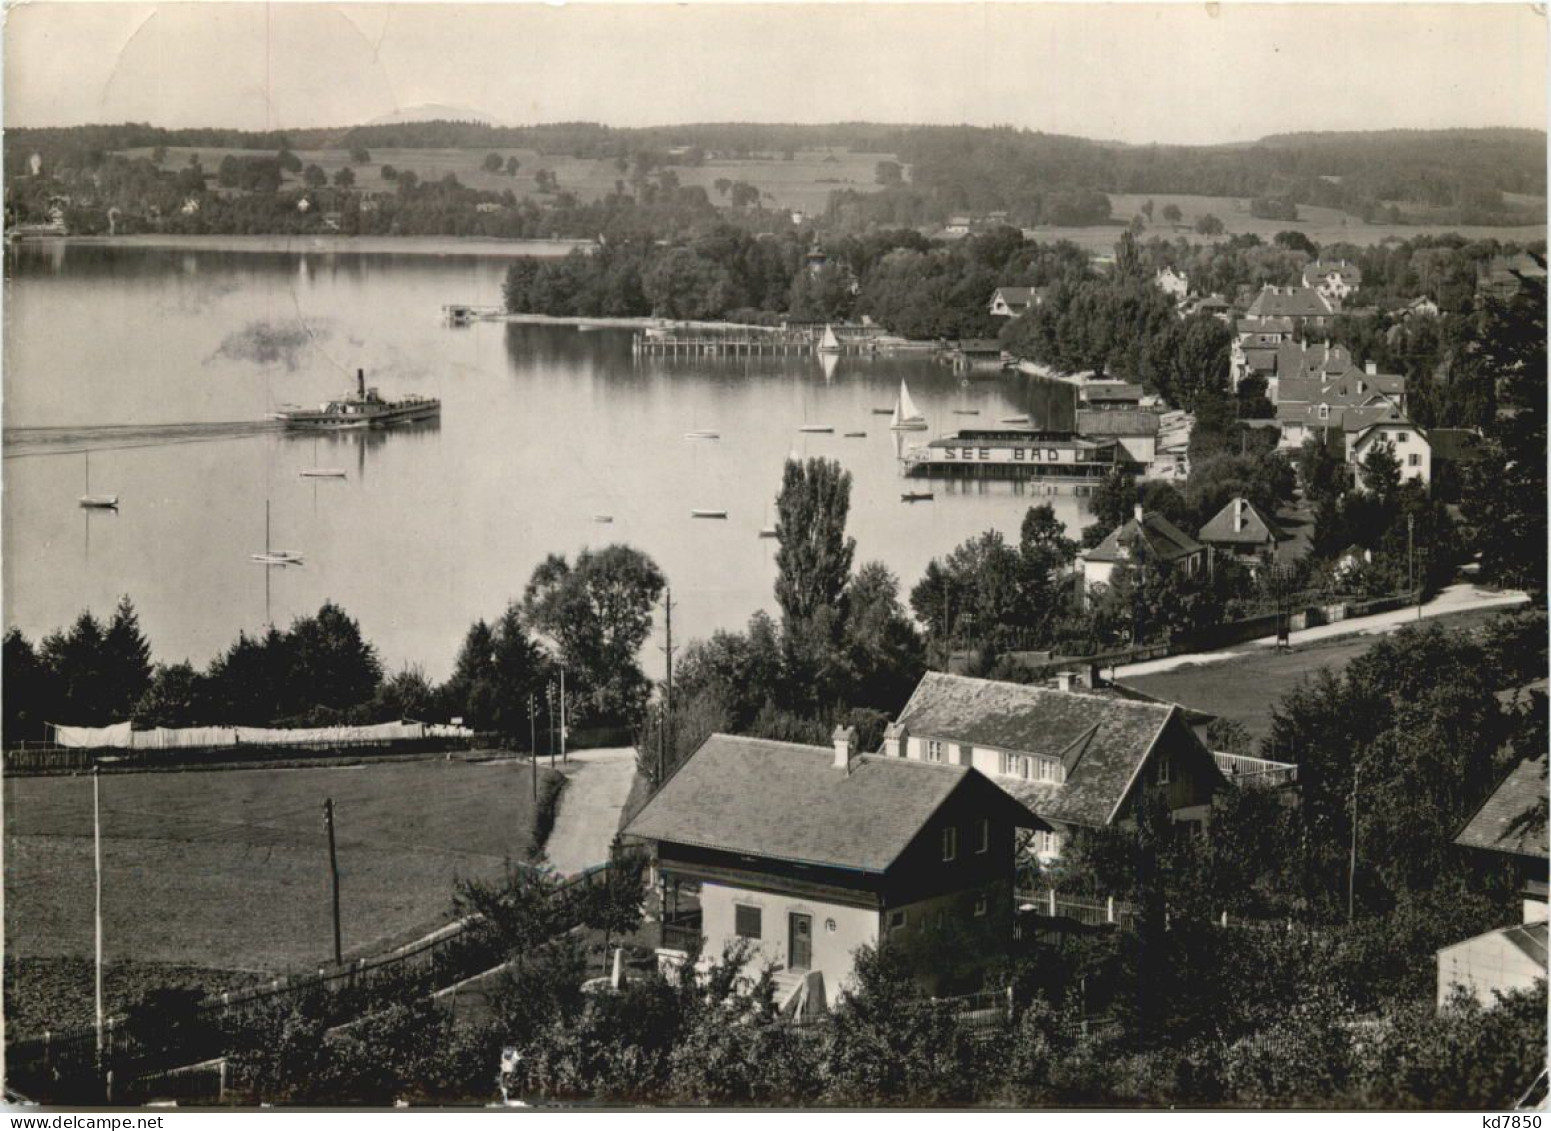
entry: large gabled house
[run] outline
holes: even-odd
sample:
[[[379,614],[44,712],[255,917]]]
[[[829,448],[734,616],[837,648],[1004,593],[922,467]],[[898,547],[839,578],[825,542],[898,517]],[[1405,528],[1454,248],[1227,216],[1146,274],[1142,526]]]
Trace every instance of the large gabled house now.
[[[1343,302],[1353,293],[1360,289],[1362,282],[1362,273],[1357,265],[1346,260],[1328,260],[1316,259],[1305,266],[1302,276],[1304,286],[1314,289],[1328,298]]]
[[[1227,784],[1215,760],[1189,725],[1183,709],[1173,704],[927,672],[895,722],[885,730],[883,755],[889,759],[978,769],[1049,824],[1035,834],[1034,849],[1042,860],[1054,859],[1073,830],[1104,828],[1128,820],[1144,786],[1162,789],[1176,820],[1204,825],[1208,820],[1213,795]]]
[[[1516,766],[1469,819],[1455,839],[1455,844],[1475,854],[1483,863],[1506,865],[1513,871],[1522,902],[1521,923],[1500,928],[1440,949],[1437,953],[1438,1006],[1443,1007],[1461,986],[1487,1007],[1495,1003],[1496,993],[1528,988],[1547,978],[1548,892],[1547,770],[1548,756],[1543,753]]]
[[[1401,481],[1416,480],[1424,486],[1430,484],[1432,472],[1432,451],[1427,432],[1412,422],[1400,411],[1387,403],[1347,411],[1342,419],[1346,440],[1346,455],[1357,486],[1366,488],[1364,466],[1370,454],[1381,445],[1387,445],[1398,462]]]
[[[904,942],[936,929],[981,936],[990,944],[1011,939],[1016,830],[1048,831],[1052,827],[971,766],[933,765],[857,753],[855,730],[837,728],[830,748],[716,734],[707,739],[628,823],[623,835],[652,843],[659,886],[664,893],[662,962],[684,962],[690,949],[686,934],[701,939],[703,959],[718,959],[729,945],[749,947],[757,963],[775,966],[779,997],[786,1007],[819,1007],[847,990],[857,948],[887,940]],[[698,887],[698,909],[675,914],[676,892],[685,884]]]
[[[1291,320],[1295,333],[1327,329],[1341,310],[1340,300],[1331,298],[1310,287],[1294,286],[1277,286],[1267,284],[1251,302],[1246,312],[1244,321],[1253,322],[1275,319]]]

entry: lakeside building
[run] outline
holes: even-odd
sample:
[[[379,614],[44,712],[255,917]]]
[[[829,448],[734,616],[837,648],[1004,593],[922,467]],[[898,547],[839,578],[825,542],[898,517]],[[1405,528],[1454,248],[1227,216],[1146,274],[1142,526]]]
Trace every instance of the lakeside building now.
[[[1119,407],[1094,408],[1079,408],[1076,412],[1076,424],[1078,435],[1087,440],[1101,442],[1112,441],[1118,445],[1117,458],[1135,465],[1144,474],[1150,470],[1157,457],[1157,445],[1160,428],[1160,414],[1149,410]]]
[[[788,1012],[820,1012],[850,985],[857,948],[951,933],[984,939],[987,955],[1004,950],[1013,935],[1015,840],[1019,829],[1047,832],[1052,827],[970,765],[933,764],[859,753],[853,728],[836,728],[831,748],[716,734],[707,739],[629,822],[623,835],[651,842],[663,907],[662,964],[685,963],[697,939],[705,963],[740,943],[775,969],[779,1004]],[[698,907],[677,911],[677,891],[685,884],[698,886]]]
[[[963,430],[952,436],[935,439],[925,445],[907,450],[902,457],[905,473],[911,476],[1090,481],[1104,478],[1119,462],[1127,461],[1120,444],[1112,439],[1089,439],[1071,432],[1015,428]]]
[[[1084,382],[1078,389],[1080,407],[1095,409],[1136,409],[1140,407],[1144,392],[1142,385],[1118,381],[1096,380]]]
[[[1160,788],[1176,821],[1199,828],[1209,820],[1213,796],[1228,783],[1178,705],[1084,691],[1067,690],[927,672],[896,720],[886,728],[882,756],[911,763],[976,769],[1047,823],[1034,834],[1033,851],[1043,862],[1057,858],[1074,830],[1103,828],[1130,820],[1144,787]]]

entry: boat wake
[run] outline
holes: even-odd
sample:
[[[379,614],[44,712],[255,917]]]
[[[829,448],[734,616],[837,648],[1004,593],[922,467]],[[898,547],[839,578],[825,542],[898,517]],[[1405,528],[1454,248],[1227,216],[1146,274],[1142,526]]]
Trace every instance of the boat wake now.
[[[281,422],[269,420],[137,425],[100,425],[6,428],[0,435],[4,459],[35,455],[55,455],[94,450],[109,450],[213,441],[274,433],[283,429]]]

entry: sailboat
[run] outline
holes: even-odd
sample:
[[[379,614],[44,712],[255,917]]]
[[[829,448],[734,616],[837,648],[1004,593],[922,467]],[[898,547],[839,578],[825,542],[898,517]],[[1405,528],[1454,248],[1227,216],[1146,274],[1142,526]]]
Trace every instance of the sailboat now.
[[[839,354],[842,348],[838,339],[831,326],[827,324],[817,349],[820,354]]]
[[[89,449],[85,454],[85,493],[79,497],[78,502],[81,507],[92,509],[116,509],[118,505],[118,496],[111,494],[94,494],[90,492]]]
[[[263,553],[256,553],[249,555],[252,561],[269,566],[284,566],[302,563],[303,557],[300,551],[273,549],[270,545],[270,505],[266,499],[266,524],[265,549]]]
[[[914,403],[902,378],[899,396],[892,415],[891,429],[895,431],[923,431],[927,429],[927,422]]]

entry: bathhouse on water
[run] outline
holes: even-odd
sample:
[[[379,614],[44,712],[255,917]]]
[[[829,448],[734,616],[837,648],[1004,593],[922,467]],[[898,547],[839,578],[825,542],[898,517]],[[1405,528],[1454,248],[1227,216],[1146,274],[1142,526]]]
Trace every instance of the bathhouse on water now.
[[[962,477],[1012,479],[1040,479],[1086,481],[1103,478],[1119,463],[1130,462],[1115,439],[1089,439],[1072,432],[1021,428],[1001,428],[980,430],[965,430],[906,451],[902,458],[906,475],[926,477]]]

